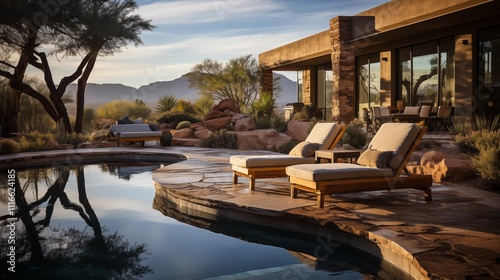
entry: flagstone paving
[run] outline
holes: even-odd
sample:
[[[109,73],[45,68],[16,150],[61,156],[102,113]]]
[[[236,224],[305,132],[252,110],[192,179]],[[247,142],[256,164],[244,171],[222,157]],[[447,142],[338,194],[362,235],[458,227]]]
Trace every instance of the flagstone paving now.
[[[240,184],[233,185],[228,156],[235,154],[259,154],[270,153],[263,151],[244,151],[187,147],[157,147],[126,147],[46,152],[0,156],[0,169],[67,163],[75,159],[82,163],[100,160],[164,160],[167,164],[153,173],[156,191],[154,207],[162,212],[175,211],[193,218],[202,219],[207,222],[219,219],[269,227],[292,233],[300,232],[330,240],[329,244],[343,244],[377,255],[417,279],[500,279],[500,194],[467,187],[434,184],[433,189],[433,202],[425,202],[422,192],[414,190],[379,191],[338,195],[327,197],[324,210],[316,208],[316,196],[300,192],[297,199],[290,198],[287,178],[264,179],[256,180],[256,191],[249,191],[246,178],[240,178]],[[333,251],[333,247],[322,246],[321,255],[311,254],[311,258],[321,259],[324,255]]]

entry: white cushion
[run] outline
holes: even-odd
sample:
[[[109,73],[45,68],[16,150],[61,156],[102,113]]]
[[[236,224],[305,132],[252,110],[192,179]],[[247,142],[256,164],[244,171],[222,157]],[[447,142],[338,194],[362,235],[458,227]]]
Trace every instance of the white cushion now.
[[[117,132],[113,135],[118,136],[118,133],[119,133],[121,138],[133,138],[152,137],[160,137],[162,133],[161,131],[141,131],[139,132]]]
[[[311,143],[318,143],[319,145],[318,149],[321,150],[329,149],[332,143],[339,132],[341,127],[335,123],[316,123],[315,125],[305,140]]]
[[[363,166],[355,164],[343,163],[329,163],[327,164],[300,164],[286,167],[286,175],[293,177],[313,181],[322,181],[329,180],[348,179],[367,178],[378,177],[393,177],[393,170],[389,168],[376,168]]]
[[[310,157],[313,156],[318,146],[318,143],[311,143],[307,141],[303,141],[296,145],[289,153],[290,157],[291,156]]]
[[[316,161],[313,157],[307,158],[295,156],[286,155],[282,154],[275,154],[271,155],[234,155],[230,157],[230,162],[232,165],[244,167],[264,167],[287,166],[296,164],[313,163]]]
[[[381,151],[393,151],[393,154],[386,165],[395,170],[400,166],[406,154],[419,133],[421,127],[413,123],[384,123],[379,129],[371,141],[368,146],[369,149],[373,149]]]

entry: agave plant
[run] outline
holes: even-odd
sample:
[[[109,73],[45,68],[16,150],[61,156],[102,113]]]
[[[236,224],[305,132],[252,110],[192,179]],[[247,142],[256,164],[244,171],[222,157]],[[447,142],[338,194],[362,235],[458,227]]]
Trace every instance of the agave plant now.
[[[167,95],[167,94],[160,97],[155,108],[156,109],[158,113],[166,113],[171,111],[177,107],[178,100],[174,95]]]

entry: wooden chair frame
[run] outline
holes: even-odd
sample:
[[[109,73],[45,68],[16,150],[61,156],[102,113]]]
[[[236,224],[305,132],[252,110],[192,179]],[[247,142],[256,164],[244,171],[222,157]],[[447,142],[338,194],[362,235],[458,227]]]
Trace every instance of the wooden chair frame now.
[[[249,185],[250,190],[255,190],[255,180],[258,179],[268,178],[287,177],[285,170],[288,165],[277,166],[261,167],[245,167],[232,165],[233,175],[233,184],[237,184],[239,176],[248,178],[250,180]],[[338,133],[332,142],[328,149],[333,149],[337,145],[346,129],[346,126],[342,125]]]
[[[432,186],[432,176],[428,175],[410,174],[406,168],[406,165],[410,157],[417,147],[427,129],[424,125],[420,130],[415,140],[410,147],[404,157],[399,167],[394,171],[394,175],[390,177],[358,178],[320,181],[312,181],[294,177],[288,177],[291,184],[291,197],[296,199],[299,189],[308,192],[317,194],[317,207],[324,208],[324,199],[325,195],[357,192],[413,188],[424,191],[424,196],[426,201],[432,201],[432,195],[430,187]],[[404,170],[405,174],[401,175]]]

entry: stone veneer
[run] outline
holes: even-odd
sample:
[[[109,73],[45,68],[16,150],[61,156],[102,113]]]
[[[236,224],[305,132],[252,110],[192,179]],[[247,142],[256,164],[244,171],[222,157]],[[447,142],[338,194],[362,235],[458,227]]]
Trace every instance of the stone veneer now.
[[[348,42],[351,38],[351,17],[340,16],[330,20],[330,29],[332,50],[331,54],[333,77],[333,102],[332,115],[334,120],[348,123],[352,120],[352,116],[356,115],[355,110],[356,106],[355,101],[356,100],[354,87],[355,79],[355,55],[354,48]]]

